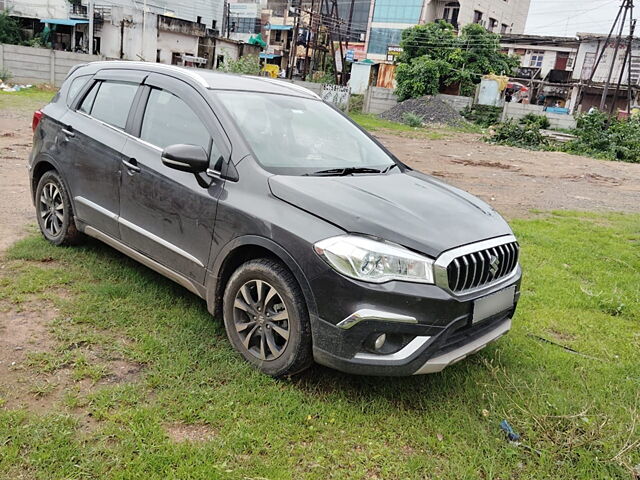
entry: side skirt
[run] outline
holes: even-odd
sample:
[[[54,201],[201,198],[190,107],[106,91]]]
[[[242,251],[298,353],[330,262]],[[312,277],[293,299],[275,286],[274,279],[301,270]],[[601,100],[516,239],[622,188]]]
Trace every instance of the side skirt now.
[[[205,287],[201,286],[180,274],[149,258],[143,254],[131,248],[110,236],[90,226],[86,225],[83,230],[85,234],[97,239],[153,270],[170,279],[202,298],[206,298],[206,292]]]

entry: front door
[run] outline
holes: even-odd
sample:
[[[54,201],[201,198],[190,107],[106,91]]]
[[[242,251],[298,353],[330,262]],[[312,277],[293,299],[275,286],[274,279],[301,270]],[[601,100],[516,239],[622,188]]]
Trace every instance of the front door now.
[[[74,196],[75,215],[83,222],[115,238],[119,238],[120,234],[117,218],[119,213],[119,205],[120,171],[122,159],[122,151],[127,140],[127,136],[124,132],[132,103],[140,85],[132,78],[127,78],[126,81],[113,79],[94,79],[91,84],[86,86],[86,92],[66,114],[62,119],[62,128],[61,155],[68,164],[65,168],[70,189]]]
[[[205,175],[179,171],[164,165],[161,159],[163,149],[173,144],[188,144],[202,146],[210,155],[212,169],[219,168],[223,158],[229,158],[230,148],[210,108],[196,90],[183,82],[161,74],[152,74],[146,81],[145,92],[141,98],[136,116],[140,119],[135,139],[129,139],[123,151],[126,158],[121,181],[120,227],[121,237],[124,243],[190,279],[203,284],[212,241],[218,197],[222,192],[223,180]]]

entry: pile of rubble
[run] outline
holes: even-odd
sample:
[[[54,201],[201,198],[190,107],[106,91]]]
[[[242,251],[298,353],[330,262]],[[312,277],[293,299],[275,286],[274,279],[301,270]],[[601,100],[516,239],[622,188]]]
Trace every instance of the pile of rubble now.
[[[379,116],[383,119],[396,122],[403,122],[405,114],[410,113],[420,117],[424,123],[442,124],[452,126],[460,126],[468,123],[460,114],[460,113],[448,104],[432,96],[424,96],[416,99],[409,99],[399,103]]]

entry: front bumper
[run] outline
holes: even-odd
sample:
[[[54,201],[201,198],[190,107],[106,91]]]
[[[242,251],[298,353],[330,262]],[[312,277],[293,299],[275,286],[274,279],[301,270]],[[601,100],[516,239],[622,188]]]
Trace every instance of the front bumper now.
[[[345,280],[351,284],[348,289],[343,283],[341,290],[344,301],[334,303],[330,312],[334,311],[337,304],[347,304],[350,312],[365,312],[361,318],[344,315],[330,321],[316,318],[313,322],[314,356],[316,362],[347,373],[370,375],[403,376],[438,372],[472,354],[509,332],[520,294],[521,271],[518,267],[518,272],[509,282],[503,283],[474,296],[456,297],[435,286],[422,286],[419,293],[414,285],[396,286],[387,291],[378,286]],[[474,324],[472,320],[474,300],[509,287],[516,287],[513,307]],[[395,348],[388,353],[376,352],[372,347],[372,340],[383,333],[397,339]],[[376,318],[368,312],[393,312],[395,319]],[[410,289],[399,296],[398,288]]]

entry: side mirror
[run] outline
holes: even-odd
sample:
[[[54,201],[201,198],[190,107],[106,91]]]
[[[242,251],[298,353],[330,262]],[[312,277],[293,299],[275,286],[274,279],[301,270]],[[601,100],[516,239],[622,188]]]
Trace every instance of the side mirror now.
[[[162,153],[162,161],[165,166],[182,171],[197,173],[206,171],[209,166],[209,159],[205,150],[200,146],[181,144],[167,146]]]

